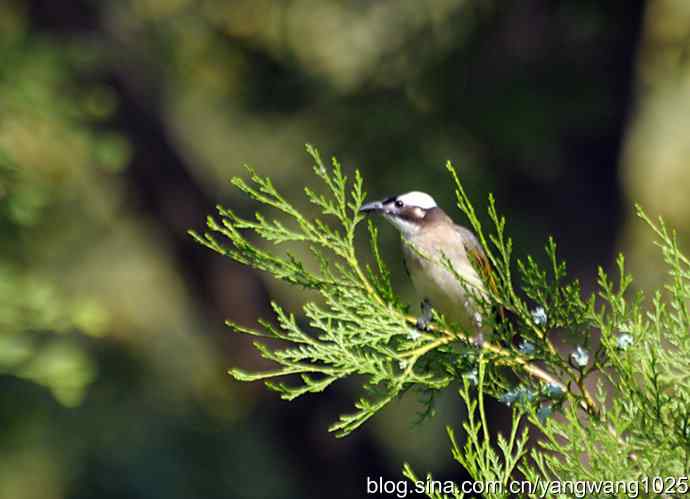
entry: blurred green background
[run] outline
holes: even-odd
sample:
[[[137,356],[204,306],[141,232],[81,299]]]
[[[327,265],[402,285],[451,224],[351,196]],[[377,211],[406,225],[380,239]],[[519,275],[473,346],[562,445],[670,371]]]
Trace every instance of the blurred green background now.
[[[361,168],[372,198],[416,189],[432,193],[452,214],[453,195],[443,164],[452,159],[479,208],[491,191],[508,218],[518,256],[539,253],[548,234],[555,235],[574,275],[590,290],[597,265],[609,266],[618,250],[626,251],[639,287],[658,286],[661,276],[649,233],[631,216],[634,200],[679,229],[683,243],[690,233],[690,4],[687,0],[512,0],[3,0],[0,4],[0,498],[364,498],[366,476],[399,480],[402,461],[442,478],[461,478],[448,452],[444,424],[461,424],[460,400],[451,393],[439,399],[438,417],[415,428],[416,397],[401,399],[352,437],[338,441],[326,432],[328,424],[350,408],[359,391],[356,382],[339,384],[327,393],[288,404],[259,385],[239,385],[225,374],[227,367],[264,368],[248,341],[223,327],[225,317],[249,326],[267,315],[271,297],[296,309],[303,296],[194,245],[184,231],[201,226],[217,201],[246,214],[256,208],[234,192],[227,181],[250,163],[300,204],[311,166],[302,147],[306,141],[339,158],[346,169]],[[401,294],[412,301],[393,230],[383,229],[383,242]]]

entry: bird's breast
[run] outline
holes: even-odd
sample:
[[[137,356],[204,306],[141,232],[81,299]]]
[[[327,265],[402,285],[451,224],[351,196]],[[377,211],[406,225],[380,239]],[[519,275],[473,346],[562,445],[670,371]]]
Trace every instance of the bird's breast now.
[[[480,309],[475,299],[476,293],[483,294],[484,288],[481,279],[469,261],[461,240],[445,241],[434,238],[415,239],[411,238],[403,243],[403,252],[408,270],[415,289],[421,299],[427,298],[435,309],[452,322],[457,322],[466,327],[476,327],[476,317]],[[444,262],[445,258],[451,263],[455,273],[450,270]]]

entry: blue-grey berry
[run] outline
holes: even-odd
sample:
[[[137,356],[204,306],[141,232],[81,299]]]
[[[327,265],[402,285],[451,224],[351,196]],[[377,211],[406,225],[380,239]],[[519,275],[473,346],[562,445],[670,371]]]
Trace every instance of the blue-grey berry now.
[[[468,372],[463,375],[469,381],[471,385],[476,386],[478,383],[478,372],[476,368]]]
[[[537,416],[541,423],[545,424],[546,420],[551,416],[553,412],[553,407],[549,404],[547,405],[542,405],[537,411]]]
[[[545,388],[545,394],[550,398],[558,398],[564,395],[564,390],[561,385],[554,383],[548,383]]]
[[[533,390],[522,387],[520,389],[519,397],[519,401],[523,403],[531,402],[535,399],[536,395],[536,394]]]
[[[528,341],[524,341],[519,344],[518,350],[523,354],[527,355],[531,355],[535,352],[536,348],[534,344]]]
[[[539,306],[532,311],[532,317],[536,325],[542,326],[547,323],[547,315],[543,307]]]
[[[578,345],[575,351],[571,354],[570,358],[575,365],[581,368],[586,367],[589,361],[589,353],[585,349]]]
[[[626,350],[633,344],[633,338],[630,334],[626,333],[623,333],[618,337],[616,345],[618,349],[625,351]]]
[[[516,390],[512,390],[505,393],[499,397],[499,401],[509,406],[511,406],[518,398],[518,394]]]

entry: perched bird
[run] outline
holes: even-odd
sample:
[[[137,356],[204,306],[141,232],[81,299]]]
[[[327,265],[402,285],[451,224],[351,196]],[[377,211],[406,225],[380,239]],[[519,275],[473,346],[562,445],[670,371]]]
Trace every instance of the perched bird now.
[[[486,296],[484,282],[477,269],[488,272],[488,262],[480,243],[471,231],[457,224],[439,207],[431,196],[422,192],[415,191],[364,204],[359,211],[367,214],[380,214],[401,233],[405,265],[418,295],[422,301],[422,313],[417,322],[418,327],[425,329],[431,319],[431,307],[443,314],[447,321],[459,324],[465,332],[474,332],[473,342],[482,344],[485,327],[482,323],[482,309],[477,300]],[[454,271],[448,269],[448,262]]]

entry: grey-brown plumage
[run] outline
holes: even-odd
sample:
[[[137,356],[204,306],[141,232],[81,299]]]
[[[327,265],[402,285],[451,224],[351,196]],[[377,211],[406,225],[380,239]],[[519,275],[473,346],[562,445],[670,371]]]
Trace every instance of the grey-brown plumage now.
[[[430,318],[428,302],[448,320],[459,324],[465,332],[475,334],[481,340],[482,326],[481,308],[477,302],[477,298],[485,295],[484,284],[475,267],[485,264],[486,260],[482,247],[471,231],[453,222],[427,193],[412,192],[364,205],[360,210],[367,213],[380,213],[401,232],[402,248],[406,267],[422,303],[423,312],[418,324],[425,327]],[[449,263],[453,270],[448,269]]]

